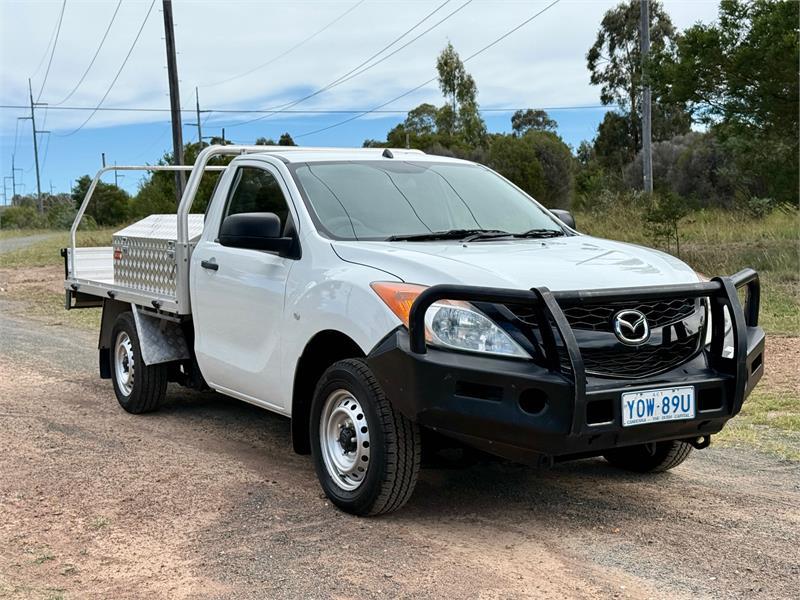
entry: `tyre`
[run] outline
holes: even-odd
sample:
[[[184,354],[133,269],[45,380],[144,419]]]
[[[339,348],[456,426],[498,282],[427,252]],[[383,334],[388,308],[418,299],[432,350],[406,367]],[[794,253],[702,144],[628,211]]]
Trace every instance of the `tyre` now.
[[[323,374],[316,387],[311,407],[310,432],[312,455],[317,474],[326,496],[338,507],[346,512],[357,515],[376,515],[392,512],[403,506],[412,494],[420,467],[421,445],[419,427],[394,409],[369,368],[363,360],[349,359],[335,363]]]
[[[613,466],[634,472],[647,473],[655,473],[667,471],[681,464],[690,454],[692,447],[689,443],[676,440],[621,448],[613,450],[604,454],[604,458]]]
[[[142,359],[141,348],[132,312],[126,312],[119,315],[112,330],[111,366],[114,391],[119,403],[125,411],[135,414],[150,412],[156,410],[164,398],[166,392],[168,367],[166,363],[146,366]]]

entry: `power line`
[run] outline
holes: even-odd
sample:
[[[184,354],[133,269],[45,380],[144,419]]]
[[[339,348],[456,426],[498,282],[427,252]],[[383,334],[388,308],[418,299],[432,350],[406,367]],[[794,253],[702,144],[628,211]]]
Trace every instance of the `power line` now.
[[[275,108],[271,109],[250,109],[246,108],[236,109],[209,108],[200,110],[201,114],[215,113],[220,114],[259,114],[283,112],[290,114],[349,114],[367,112],[384,113],[391,114],[408,112],[412,109],[393,109],[381,110],[357,108],[331,109],[320,108],[314,109],[280,110]],[[170,108],[142,107],[106,107],[86,106],[48,106],[49,111],[78,111],[121,112],[164,113],[170,112]],[[591,105],[556,105],[548,107],[539,107],[543,110],[575,110],[609,108],[617,108],[617,104],[593,104]],[[489,107],[479,109],[483,112],[512,112],[521,108],[509,107]],[[5,105],[0,105],[0,109],[28,109],[28,105]],[[180,111],[193,114],[197,109],[182,107]],[[184,105],[188,106],[189,100]]]
[[[345,124],[362,117],[386,106],[424,87],[437,80],[436,75],[434,77],[388,101],[383,103],[372,109],[348,118],[339,122],[295,136],[295,138],[299,138],[323,132]],[[491,48],[529,23],[560,2],[560,0],[553,0],[551,3],[533,15],[477,51],[473,53],[462,61],[465,63],[481,54]]]
[[[95,62],[105,42],[118,13],[123,0],[119,0],[110,21],[98,47],[86,69],[76,84],[66,97],[59,102],[54,104],[56,106],[60,105],[69,100],[81,85],[85,79]]]
[[[395,44],[451,1],[446,0],[405,32],[376,53],[343,75],[317,90],[305,96],[275,108],[275,113],[279,113],[298,104],[316,96],[330,89],[348,81],[378,65],[416,41],[468,6],[474,0],[468,0],[434,24],[398,48],[371,64],[367,64]],[[256,122],[268,118],[272,115],[268,115],[254,119],[229,125],[226,125],[231,128]]]
[[[36,101],[38,103],[40,99],[48,78],[57,45],[61,27],[66,5],[66,0],[63,0],[60,14],[50,55],[44,77]]]
[[[98,111],[103,103],[110,93],[127,63],[135,47],[148,20],[156,0],[152,0],[147,12],[124,60],[107,90],[96,107],[82,124],[78,128],[67,134],[59,135],[59,137],[68,137],[80,131],[93,117]]]
[[[213,83],[202,84],[202,87],[214,87],[240,78],[266,67],[287,55],[310,41],[342,19],[366,1],[360,0],[333,20],[328,23],[320,29],[283,52],[275,56],[266,62],[254,67],[249,70],[229,78]]]
[[[359,69],[390,48],[403,38],[453,0],[445,0],[432,11],[428,13],[411,27],[386,45],[346,73],[328,84],[306,96],[291,102],[272,108],[276,109],[285,110],[330,88]],[[242,125],[247,123],[239,123]]]
[[[52,43],[54,39],[56,30],[60,23],[60,16],[59,18],[54,26],[47,44],[43,54],[36,68],[32,74],[31,73],[31,78],[35,77],[38,73],[47,57]]]

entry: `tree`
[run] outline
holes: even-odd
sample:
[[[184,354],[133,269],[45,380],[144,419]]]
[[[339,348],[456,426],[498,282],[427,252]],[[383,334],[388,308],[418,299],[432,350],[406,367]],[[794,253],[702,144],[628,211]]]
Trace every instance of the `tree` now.
[[[796,203],[798,186],[798,99],[800,48],[798,41],[798,25],[800,5],[796,2],[721,0],[718,21],[710,25],[699,23],[686,30],[678,38],[674,48],[663,48],[654,58],[652,72],[654,88],[669,101],[687,103],[695,118],[713,128],[721,141],[736,160],[738,169],[751,194],[772,196]]]
[[[549,117],[546,111],[534,109],[529,109],[525,110],[518,110],[513,114],[511,119],[512,129],[516,135],[522,135],[531,130],[538,131],[548,131],[555,132],[558,126],[557,122]]]
[[[277,142],[273,138],[258,137],[255,142],[255,145],[266,145],[273,146],[277,145],[284,146],[296,146],[296,145],[290,134],[287,132],[282,134]]]
[[[643,84],[642,59],[640,48],[640,0],[628,0],[605,13],[595,42],[586,55],[591,84],[601,86],[600,100],[604,104],[617,104],[624,115],[629,119],[630,151],[631,156],[640,148],[641,128],[639,117],[641,110],[639,94]],[[668,15],[663,10],[660,3],[654,0],[650,4],[650,26],[651,52],[658,53],[671,44],[675,37],[675,30]]]
[[[568,208],[570,203],[573,190],[572,156],[568,146],[553,132],[530,131],[522,136],[497,135],[493,137],[488,159],[490,166],[541,202],[550,207]]]
[[[130,198],[128,193],[114,185],[99,181],[95,189],[91,200],[87,206],[85,214],[93,218],[98,225],[116,225],[127,221]],[[82,203],[93,179],[87,174],[77,179],[71,191],[72,199],[76,208]]]
[[[282,146],[296,146],[296,144],[291,136],[287,131],[281,135],[279,139],[278,144]]]
[[[139,218],[152,214],[166,214],[175,213],[175,184],[173,172],[154,172],[141,183],[136,196],[131,203],[130,214],[131,218]],[[210,200],[220,174],[219,172],[205,172],[202,178],[191,209],[195,214],[204,212]],[[184,146],[184,155],[186,164],[193,164],[202,147],[196,143],[189,143]],[[226,165],[233,159],[229,155],[213,158],[211,164]],[[158,163],[164,165],[172,164],[172,153],[165,153]]]
[[[449,100],[449,104],[452,114],[447,118],[442,118],[446,114],[440,115],[439,126],[439,132],[452,136],[460,137],[462,141],[471,146],[479,146],[486,138],[486,126],[480,115],[477,99],[477,86],[472,76],[466,72],[464,64],[450,42],[437,58],[437,67],[439,86],[445,98]]]
[[[449,101],[454,113],[457,113],[457,101],[458,91],[461,85],[467,75],[463,63],[451,43],[448,43],[437,59],[436,67],[438,74],[438,82],[441,92]]]
[[[611,174],[615,176],[620,176],[624,167],[635,157],[633,137],[631,133],[630,120],[626,116],[614,111],[609,111],[604,116],[603,120],[598,126],[598,133],[594,140],[594,154],[599,164]]]
[[[800,56],[798,41],[798,21],[800,17],[800,5],[796,2],[721,0],[719,22],[709,25],[698,23],[680,34],[674,48],[662,50],[654,67],[654,82],[664,95],[677,102],[687,102],[691,110],[703,122],[710,124],[721,122],[746,128],[772,129],[781,128],[792,130],[798,124],[798,92],[799,76],[797,66]]]
[[[438,110],[436,106],[428,103],[423,103],[409,112],[403,124],[403,129],[407,132],[412,133],[417,136],[433,135],[437,131],[437,120]]]

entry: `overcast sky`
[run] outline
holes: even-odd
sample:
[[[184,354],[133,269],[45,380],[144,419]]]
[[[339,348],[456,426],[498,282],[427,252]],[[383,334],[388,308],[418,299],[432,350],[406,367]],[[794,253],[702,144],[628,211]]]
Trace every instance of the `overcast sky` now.
[[[464,59],[547,6],[553,0],[384,0],[208,1],[174,0],[182,107],[194,110],[194,86],[199,87],[201,109],[263,109],[283,105],[322,88],[353,69],[438,8],[435,12],[373,62],[420,35],[424,35],[378,65],[292,108],[307,111],[372,109],[435,76],[435,58],[449,39]],[[123,0],[106,39],[84,81],[64,103],[88,67],[117,8],[118,0],[67,0],[54,54],[48,47],[58,23],[62,0],[0,0],[0,105],[28,104],[28,77],[32,78],[34,100],[64,107],[96,107],[125,59],[150,7],[151,0]],[[563,0],[492,48],[466,64],[478,84],[481,108],[547,107],[559,123],[559,132],[572,146],[592,137],[605,109],[582,107],[598,105],[598,89],[590,85],[584,56],[594,40],[603,13],[617,2],[601,0]],[[53,133],[40,135],[43,190],[67,191],[77,176],[98,170],[102,151],[113,164],[153,162],[171,145],[168,112],[98,112],[78,131],[91,112],[38,108],[37,127]],[[203,135],[218,135],[224,126],[229,139],[250,144],[257,136],[276,137],[288,130],[303,145],[359,146],[366,137],[384,139],[386,131],[405,116],[401,114],[374,113],[319,134],[301,135],[346,119],[350,114],[294,113],[273,116],[254,123],[242,123],[259,115],[203,113]],[[169,108],[161,0],[157,0],[128,61],[102,106],[108,108]],[[0,172],[10,176],[14,144],[21,193],[35,192],[30,122],[16,119],[30,113],[23,109],[0,108]],[[716,18],[717,1],[669,0],[663,3],[678,28]],[[426,101],[441,105],[442,98],[434,82],[382,109],[404,111]],[[510,113],[485,112],[490,131],[509,131]],[[184,112],[184,141],[197,140],[194,113]],[[130,174],[121,184],[135,190],[137,175]]]

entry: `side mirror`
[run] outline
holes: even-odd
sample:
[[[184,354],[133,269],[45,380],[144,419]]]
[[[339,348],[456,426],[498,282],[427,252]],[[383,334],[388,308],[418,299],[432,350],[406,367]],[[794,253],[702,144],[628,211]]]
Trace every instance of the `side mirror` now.
[[[225,218],[221,226],[218,241],[222,246],[270,251],[285,256],[290,254],[295,245],[294,237],[281,237],[281,224],[280,219],[275,213],[239,213]]]
[[[563,223],[569,227],[575,230],[576,226],[574,217],[569,211],[561,209],[552,209],[549,211]]]

